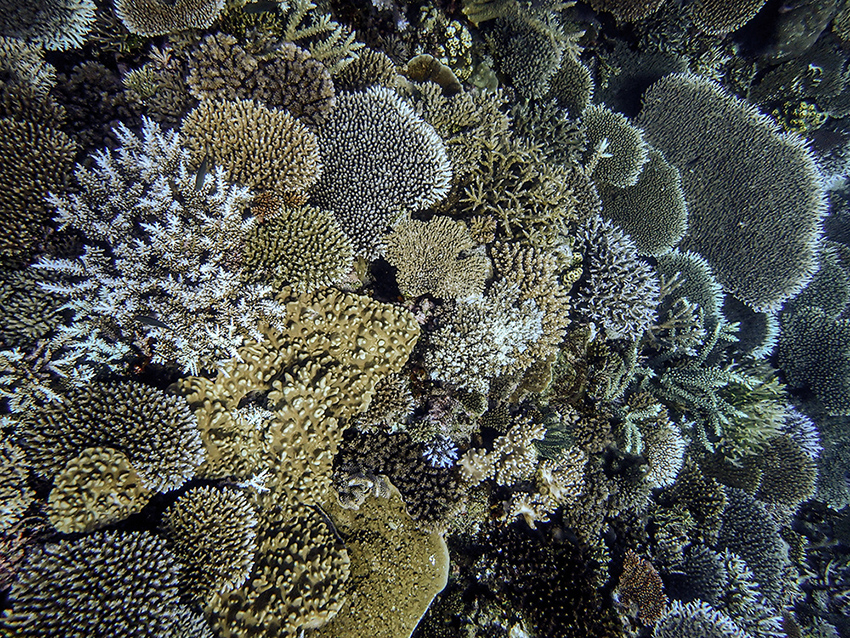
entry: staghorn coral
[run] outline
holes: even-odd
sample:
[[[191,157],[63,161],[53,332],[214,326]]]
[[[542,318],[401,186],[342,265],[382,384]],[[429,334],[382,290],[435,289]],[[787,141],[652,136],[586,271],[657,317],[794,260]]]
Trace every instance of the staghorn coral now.
[[[334,212],[358,253],[371,259],[383,252],[383,235],[388,228],[398,223],[407,214],[435,204],[447,193],[451,176],[451,167],[442,141],[432,127],[415,114],[409,105],[389,89],[374,87],[364,92],[339,96],[336,107],[325,124],[319,129],[320,151],[326,169],[311,195],[317,204]]]
[[[515,136],[527,138],[540,147],[543,157],[549,162],[557,164],[570,165],[576,164],[585,147],[585,139],[578,120],[570,118],[556,100],[526,100],[516,104],[511,110],[511,116],[513,123],[512,131]]]
[[[183,565],[182,582],[184,589],[196,600],[202,601],[212,594],[229,591],[241,586],[249,576],[252,570],[257,549],[256,538],[257,517],[248,497],[239,491],[231,489],[218,489],[207,486],[193,488],[180,497],[164,512],[162,524],[167,534],[171,550]]]
[[[257,335],[256,323],[263,319],[279,326],[284,314],[266,285],[244,285],[239,257],[245,236],[255,221],[245,213],[250,196],[248,189],[229,185],[219,167],[213,176],[200,177],[188,169],[189,152],[181,147],[179,133],[164,133],[156,123],[146,119],[140,138],[122,126],[116,132],[122,145],[115,153],[97,152],[93,168],[78,167],[79,194],[52,198],[61,227],[82,231],[90,242],[77,259],[44,257],[35,266],[49,278],[41,287],[66,300],[66,308],[74,312],[73,321],[54,338],[53,346],[66,348],[78,360],[77,368],[97,371],[105,367],[121,372],[131,351],[131,342],[154,343],[153,362],[177,366],[190,373],[209,368],[234,353],[246,335]]]
[[[659,148],[670,163],[682,170],[683,185],[689,208],[689,235],[683,247],[697,251],[710,263],[720,283],[742,301],[758,311],[774,310],[804,287],[816,269],[815,253],[827,204],[813,156],[801,138],[780,132],[776,125],[750,105],[733,96],[713,82],[693,75],[672,74],[656,82],[644,96],[644,107],[639,120],[650,143]]]
[[[632,550],[627,550],[623,562],[623,569],[619,579],[618,588],[620,602],[628,607],[633,602],[638,609],[640,621],[645,625],[652,625],[665,614],[668,603],[662,580],[653,566],[649,561],[639,556]]]
[[[61,533],[87,532],[126,518],[130,515],[138,512],[148,503],[151,493],[124,453],[117,449],[100,447],[91,447],[83,450],[76,456],[70,458],[54,479],[54,486],[49,495],[47,514],[51,524]]]
[[[634,185],[621,188],[602,182],[596,185],[602,204],[603,215],[618,224],[634,241],[639,255],[657,256],[668,252],[681,240],[687,229],[687,209],[678,169],[670,165],[657,149],[649,149],[648,159]]]
[[[84,387],[70,389],[61,396],[61,401],[29,410],[20,420],[16,433],[34,471],[49,478],[59,474],[70,460],[82,454],[87,448],[102,447],[123,452],[141,479],[143,487],[155,491],[166,491],[177,488],[194,475],[195,468],[202,460],[202,449],[195,419],[184,399],[135,382],[96,382]]]
[[[123,24],[132,34],[150,37],[168,34],[191,29],[204,29],[211,26],[224,7],[226,0],[177,0],[173,2],[162,0],[115,0],[115,12]]]
[[[53,125],[5,117],[0,120],[0,214],[0,260],[16,259],[25,262],[29,261],[37,243],[45,234],[51,215],[47,200],[50,193],[60,194],[66,191],[70,185],[70,180],[76,146],[68,136]]]
[[[287,206],[274,198],[263,203],[270,208],[269,215],[251,229],[246,236],[243,257],[245,265],[243,272],[247,281],[257,284],[268,282],[277,290],[289,285],[301,292],[309,292],[343,281],[353,268],[353,250],[350,242],[334,216],[330,212],[308,205],[299,207]]]
[[[319,14],[316,10],[316,4],[310,0],[293,0],[289,5],[289,10],[285,17],[285,22],[281,31],[281,39],[285,42],[301,43],[305,45],[312,57],[320,61],[333,73],[338,73],[354,60],[365,44],[356,40],[356,34],[350,29],[332,20],[330,14]]]
[[[178,128],[185,114],[199,104],[189,91],[184,79],[184,64],[175,58],[170,58],[169,63],[163,68],[161,64],[155,61],[151,61],[125,74],[123,78],[126,101],[132,112],[145,115],[160,124],[168,128]]]
[[[695,26],[702,32],[709,35],[725,35],[739,29],[753,18],[765,4],[766,0],[746,0],[730,3],[719,0],[697,0],[692,10],[691,17]]]
[[[252,99],[268,107],[283,108],[293,116],[313,126],[323,123],[335,102],[334,86],[329,72],[321,62],[312,58],[308,52],[291,43],[284,43],[272,53],[258,57],[242,47],[234,37],[220,32],[206,37],[189,55],[186,82],[193,96],[201,100],[219,100]]]
[[[92,0],[42,0],[30,3],[22,3],[11,0],[4,0],[0,4],[0,33],[4,36],[18,38],[37,46],[41,46],[48,50],[62,51],[82,47],[90,30],[94,26],[96,6]]]
[[[592,324],[609,339],[639,339],[654,319],[659,300],[659,284],[651,268],[638,258],[635,245],[631,240],[610,222],[594,216],[585,221],[579,228],[574,249],[583,253],[582,265],[584,273],[576,293],[573,308],[574,315],[582,322]]]
[[[211,165],[223,168],[223,176],[227,181],[249,187],[254,190],[269,190],[289,201],[304,202],[306,190],[316,183],[322,171],[318,141],[313,133],[286,111],[267,108],[253,100],[205,100],[185,117],[181,126],[181,137],[185,146],[190,152],[190,166],[199,167],[206,157]]]
[[[301,505],[283,513],[272,514],[257,531],[256,543],[258,550],[253,568],[244,585],[228,592],[215,592],[207,600],[206,611],[212,618],[213,627],[220,638],[276,637],[280,636],[295,637],[305,629],[320,627],[337,614],[346,597],[345,585],[350,573],[348,553],[339,539],[329,518],[320,510]]]
[[[131,638],[156,635],[165,638],[180,638],[188,635],[213,638],[202,617],[179,601],[178,564],[163,540],[148,532],[119,533],[111,531],[96,533],[73,540],[64,540],[46,545],[29,556],[10,595],[12,612],[0,620],[0,626],[20,637],[66,636],[70,638],[87,638],[98,635],[119,635]]]
[[[641,130],[629,122],[626,117],[609,109],[602,105],[590,105],[584,111],[582,121],[587,140],[584,161],[587,170],[595,181],[619,188],[623,188],[635,185],[648,158],[648,147]]]
[[[462,297],[480,296],[483,292],[490,264],[485,252],[473,251],[475,244],[465,223],[442,216],[436,216],[426,223],[416,220],[403,221],[385,240],[385,256],[388,262],[397,268],[396,280],[403,295],[414,297],[430,294],[438,298],[450,299]]]

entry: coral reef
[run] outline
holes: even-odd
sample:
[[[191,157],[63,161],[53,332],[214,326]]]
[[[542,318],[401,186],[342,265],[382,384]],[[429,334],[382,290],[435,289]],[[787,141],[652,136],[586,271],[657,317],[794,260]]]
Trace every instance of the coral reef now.
[[[679,168],[689,210],[689,235],[684,247],[695,250],[706,259],[725,288],[757,311],[774,310],[801,290],[816,271],[816,251],[826,204],[820,177],[811,151],[799,137],[780,132],[771,120],[712,81],[686,74],[673,74],[656,82],[644,96],[644,107],[639,119],[650,143],[659,148],[670,163]]]
[[[82,47],[89,32],[94,25],[96,6],[92,0],[43,0],[39,2],[21,4],[13,1],[5,0],[0,6],[1,15],[0,22],[0,33],[4,36],[18,38],[34,45],[43,47],[48,50],[62,51]]]
[[[405,214],[429,207],[437,202],[447,193],[452,172],[444,144],[432,127],[421,119],[404,100],[387,88],[373,87],[364,92],[339,95],[336,107],[328,119],[319,129],[320,151],[325,170],[311,195],[319,205],[334,212],[358,253],[373,258],[383,253],[383,236],[389,228],[402,220]]]
[[[595,181],[621,188],[632,186],[636,184],[644,166],[648,160],[648,148],[642,131],[630,123],[626,117],[601,105],[590,105],[584,110],[582,121],[587,139],[584,163],[592,170],[591,174]]]

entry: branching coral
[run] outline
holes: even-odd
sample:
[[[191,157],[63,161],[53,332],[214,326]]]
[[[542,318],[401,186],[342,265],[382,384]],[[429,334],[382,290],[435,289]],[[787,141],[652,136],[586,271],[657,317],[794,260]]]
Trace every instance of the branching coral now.
[[[314,134],[285,110],[267,108],[253,100],[205,100],[185,117],[181,126],[181,137],[186,148],[190,151],[192,168],[198,168],[206,158],[213,167],[222,167],[225,180],[258,190],[269,190],[293,202],[305,201],[305,191],[319,180],[322,168],[317,140]]]
[[[659,288],[658,281],[650,266],[638,258],[635,244],[611,223],[596,215],[590,218],[579,227],[575,250],[583,253],[582,265],[584,272],[579,284],[573,309],[580,322],[592,324],[609,339],[639,339],[654,319],[659,300]]]
[[[135,382],[94,383],[86,387],[72,389],[61,396],[61,402],[31,410],[21,420],[16,433],[35,471],[49,478],[62,471],[65,464],[88,448],[100,446],[123,452],[139,475],[144,487],[157,491],[165,491],[176,488],[193,475],[202,458],[202,449],[195,419],[184,399]]]
[[[24,3],[5,0],[0,3],[0,33],[42,46],[46,49],[62,51],[81,47],[94,24],[96,7],[92,0],[42,0],[38,2]]]
[[[353,250],[350,242],[334,216],[330,212],[307,205],[299,207],[287,206],[272,198],[265,198],[260,203],[270,209],[270,218],[265,218],[251,229],[246,236],[243,257],[245,262],[244,275],[247,280],[256,284],[264,282],[271,283],[274,289],[280,290],[287,284],[300,291],[309,292],[344,280],[353,267]]]
[[[75,311],[71,326],[63,327],[53,344],[65,347],[79,359],[78,367],[123,369],[132,341],[156,339],[154,362],[179,366],[189,372],[210,368],[236,351],[245,334],[256,334],[256,325],[261,318],[278,325],[284,316],[267,285],[243,285],[239,257],[246,234],[255,221],[246,214],[250,191],[228,184],[221,168],[212,176],[200,177],[188,169],[189,156],[176,132],[165,133],[153,122],[147,119],[140,139],[123,126],[116,130],[122,146],[114,153],[98,152],[92,168],[78,167],[79,193],[51,200],[57,207],[60,226],[82,231],[93,244],[77,259],[43,257],[36,267],[61,281],[45,281],[43,288],[67,300],[66,308]]]
[[[801,138],[780,132],[777,126],[754,108],[711,81],[692,75],[674,74],[657,81],[644,96],[644,107],[639,120],[650,142],[662,151],[667,160],[680,169],[689,210],[689,235],[685,245],[707,259],[724,287],[757,311],[773,310],[802,289],[816,271],[816,251],[827,203],[813,155]]]
[[[145,36],[157,36],[192,29],[204,29],[212,24],[224,7],[226,0],[177,0],[173,3],[162,0],[116,0],[115,12],[127,29],[133,34]]]
[[[47,199],[50,193],[62,194],[69,187],[76,147],[73,141],[56,127],[32,121],[23,121],[4,117],[0,121],[0,210],[2,218],[0,226],[0,259],[16,258],[25,261],[30,259],[36,244],[46,233],[50,215]]]
[[[382,252],[383,236],[389,227],[399,222],[406,214],[435,204],[447,193],[451,176],[451,168],[443,142],[431,126],[414,113],[410,106],[395,93],[382,87],[373,87],[365,92],[341,95],[331,116],[319,129],[320,148],[325,170],[312,195],[318,204],[334,212],[358,253],[374,258]]]
[[[242,492],[231,489],[217,489],[210,487],[198,487],[187,492],[165,511],[163,521],[172,550],[184,566],[182,577],[185,590],[195,599],[203,601],[211,594],[232,590],[242,585],[251,573],[257,548],[256,543],[256,527],[258,523],[254,509],[249,500]]]
[[[45,546],[31,555],[11,595],[12,613],[0,620],[0,626],[20,637],[64,636],[78,638],[110,634],[140,638],[153,635],[165,638],[180,638],[187,635],[211,638],[211,633],[202,616],[181,603],[176,559],[167,548],[164,540],[148,532],[100,532],[71,541],[65,540]]]
[[[434,217],[427,223],[415,220],[403,222],[386,239],[385,253],[387,261],[398,269],[396,277],[401,293],[415,298],[428,293],[439,298],[450,298],[481,296],[490,265],[486,254],[471,250],[476,246],[464,222],[454,221],[447,217]]]
[[[291,43],[285,43],[271,54],[258,57],[243,48],[234,37],[220,32],[206,37],[188,57],[189,72],[186,81],[192,94],[200,100],[218,100],[253,99],[269,107],[283,108],[293,116],[309,124],[318,125],[324,121],[335,102],[334,86],[330,74],[324,65],[310,56],[308,52]]]

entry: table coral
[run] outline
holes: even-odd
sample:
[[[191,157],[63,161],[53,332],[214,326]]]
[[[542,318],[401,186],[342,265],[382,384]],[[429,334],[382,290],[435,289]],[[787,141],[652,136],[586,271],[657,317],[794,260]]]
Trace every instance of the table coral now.
[[[171,2],[160,0],[116,0],[115,11],[123,24],[132,34],[146,36],[157,36],[192,29],[204,29],[212,24],[224,7],[226,0],[178,0]]]
[[[383,252],[383,236],[388,229],[403,219],[405,214],[429,207],[439,201],[448,191],[452,171],[443,142],[432,127],[420,118],[404,100],[391,90],[381,87],[373,87],[364,92],[339,96],[336,107],[326,122],[319,128],[320,150],[325,169],[312,194],[316,203],[334,212],[358,253],[374,258]]]

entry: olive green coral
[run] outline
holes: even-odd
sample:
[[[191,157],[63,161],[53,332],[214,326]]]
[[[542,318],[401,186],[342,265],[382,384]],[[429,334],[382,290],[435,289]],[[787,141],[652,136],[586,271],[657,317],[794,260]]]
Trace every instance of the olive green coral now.
[[[228,591],[241,586],[251,573],[257,548],[256,539],[257,515],[247,496],[235,489],[222,489],[206,486],[192,489],[182,496],[164,512],[163,525],[168,535],[170,547],[184,566],[184,588],[197,600],[203,600],[210,594]]]
[[[318,141],[310,130],[286,111],[268,108],[253,100],[205,100],[185,117],[181,126],[181,136],[195,166],[200,166],[206,157],[213,165],[224,169],[226,179],[259,190],[270,190],[295,202],[303,201],[307,189],[317,182],[322,170]]]
[[[480,251],[474,251],[475,243],[463,221],[456,221],[444,216],[437,216],[426,222],[414,220],[403,222],[386,239],[385,255],[388,262],[397,268],[396,279],[403,294],[413,297],[429,294],[439,298],[454,298],[481,295],[490,266],[487,255]]]

